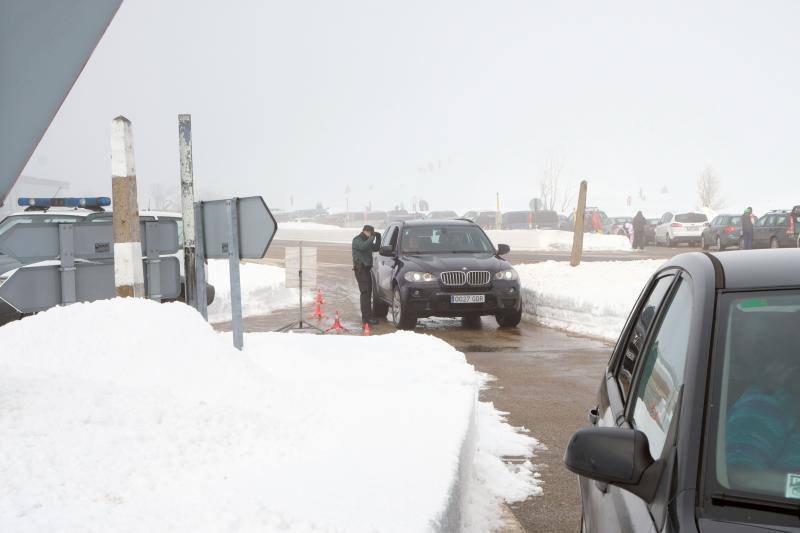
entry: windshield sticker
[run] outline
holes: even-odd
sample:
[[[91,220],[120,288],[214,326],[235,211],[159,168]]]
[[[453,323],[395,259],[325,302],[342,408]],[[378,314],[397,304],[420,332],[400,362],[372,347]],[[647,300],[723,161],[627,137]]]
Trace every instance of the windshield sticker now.
[[[786,498],[796,499],[800,499],[800,474],[796,474],[788,473],[787,476],[785,495]]]
[[[751,299],[744,300],[739,303],[739,308],[743,310],[748,309],[764,307],[768,306],[767,298],[753,298]]]

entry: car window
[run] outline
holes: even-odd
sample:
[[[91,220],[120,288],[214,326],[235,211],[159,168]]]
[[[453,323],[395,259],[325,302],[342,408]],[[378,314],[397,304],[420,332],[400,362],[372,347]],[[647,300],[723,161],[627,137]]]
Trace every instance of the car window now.
[[[767,226],[768,218],[771,218],[767,215],[763,215],[762,217],[757,220],[755,225],[760,227]]]
[[[787,216],[785,215],[777,215],[778,216],[775,216],[774,222],[773,224],[777,226],[783,226],[787,225]]]
[[[662,451],[683,382],[692,316],[692,297],[690,285],[685,279],[681,279],[673,296],[646,348],[647,355],[642,365],[636,387],[637,391],[632,416],[633,426],[647,435],[652,457],[659,458]]]
[[[732,216],[734,217],[730,217],[729,221],[727,223],[728,225],[737,226],[741,225],[741,221],[742,217],[740,216]]]
[[[667,275],[656,280],[643,307],[642,307],[626,342],[623,354],[617,370],[617,380],[624,400],[628,397],[634,371],[644,342],[653,320],[656,315],[665,296],[674,279],[674,275]]]
[[[392,250],[395,251],[397,243],[399,234],[399,226],[390,226],[388,232],[389,238],[386,242],[387,245],[391,246]]]
[[[493,253],[494,249],[491,243],[480,228],[472,224],[460,226],[437,225],[423,226],[412,226],[403,228],[402,239],[404,253],[411,253],[451,254],[464,253]]]
[[[707,222],[707,215],[700,213],[683,213],[675,216],[675,221],[679,223],[698,223]]]
[[[711,225],[713,226],[717,226],[722,224],[722,217],[718,216],[711,221]]]

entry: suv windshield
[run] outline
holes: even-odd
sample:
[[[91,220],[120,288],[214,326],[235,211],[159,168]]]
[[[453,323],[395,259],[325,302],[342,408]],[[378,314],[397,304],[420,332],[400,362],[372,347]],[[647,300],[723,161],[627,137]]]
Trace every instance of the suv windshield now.
[[[707,215],[700,213],[683,213],[675,215],[675,221],[679,223],[696,223],[707,222]]]
[[[800,498],[800,356],[800,331],[797,327],[800,316],[800,291],[780,291],[726,294],[721,296],[717,341],[714,358],[715,384],[711,404],[720,408],[713,410],[708,430],[709,442],[706,471],[712,495],[717,494],[781,502],[793,501],[796,506]]]
[[[402,252],[407,253],[429,253],[436,254],[459,253],[494,253],[493,246],[480,228],[473,226],[420,226],[404,227],[402,237]]]

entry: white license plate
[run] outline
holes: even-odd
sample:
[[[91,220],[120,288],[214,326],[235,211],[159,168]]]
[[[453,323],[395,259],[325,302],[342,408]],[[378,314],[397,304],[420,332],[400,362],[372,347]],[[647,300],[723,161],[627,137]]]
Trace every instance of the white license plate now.
[[[470,303],[485,303],[485,295],[451,295],[451,304]]]

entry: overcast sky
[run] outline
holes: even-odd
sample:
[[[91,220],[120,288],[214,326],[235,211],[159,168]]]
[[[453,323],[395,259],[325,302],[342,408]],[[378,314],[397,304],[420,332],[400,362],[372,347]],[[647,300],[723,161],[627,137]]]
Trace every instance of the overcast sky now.
[[[25,170],[26,175],[72,181],[72,194],[110,194],[110,120],[120,113],[132,120],[141,202],[156,183],[172,189],[178,185],[177,113],[193,114],[195,181],[206,197],[261,194],[272,208],[308,207],[318,202],[343,210],[346,186],[351,186],[350,208],[410,206],[412,195],[425,197],[434,209],[492,207],[499,191],[503,209],[524,208],[538,192],[538,182],[547,159],[564,160],[563,183],[589,182],[590,201],[612,211],[643,189],[652,210],[661,209],[667,198],[678,209],[695,206],[695,180],[706,165],[714,168],[721,178],[728,209],[739,211],[747,202],[760,210],[800,203],[797,129],[800,123],[799,2],[647,2],[433,1],[361,1],[223,2],[126,0]],[[664,186],[671,192],[656,200]]]

